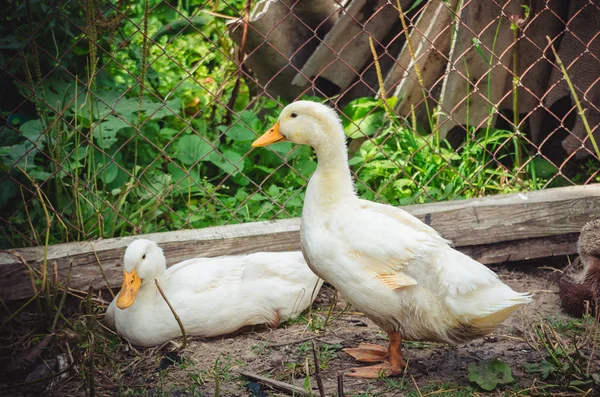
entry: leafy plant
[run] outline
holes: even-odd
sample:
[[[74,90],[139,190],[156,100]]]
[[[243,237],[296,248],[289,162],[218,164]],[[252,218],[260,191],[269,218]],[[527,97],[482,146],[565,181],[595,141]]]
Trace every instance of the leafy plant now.
[[[470,363],[468,366],[468,380],[471,382],[477,383],[481,388],[487,391],[494,390],[498,384],[506,384],[514,381],[510,367],[500,359],[494,358],[492,359],[484,360],[478,363]]]

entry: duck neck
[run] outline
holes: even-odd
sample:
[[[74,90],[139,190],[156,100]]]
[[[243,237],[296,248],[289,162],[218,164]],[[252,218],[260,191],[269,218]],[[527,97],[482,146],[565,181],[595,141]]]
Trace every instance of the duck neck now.
[[[148,294],[148,296],[152,296],[159,297],[162,301],[162,297],[161,297],[155,281],[155,279],[164,291],[165,285],[165,279],[163,274],[160,274],[155,277],[151,277],[144,280],[142,285],[138,294]]]
[[[315,148],[318,161],[318,166],[309,183],[307,191],[307,196],[314,202],[321,207],[333,205],[346,198],[356,196],[348,162],[346,146],[343,138],[336,144],[329,143]]]

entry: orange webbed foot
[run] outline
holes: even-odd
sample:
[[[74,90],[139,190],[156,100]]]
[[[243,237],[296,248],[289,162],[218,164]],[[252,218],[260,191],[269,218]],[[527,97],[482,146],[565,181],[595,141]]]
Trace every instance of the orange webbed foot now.
[[[403,368],[399,366],[394,367],[391,363],[387,362],[370,366],[351,368],[346,374],[352,377],[373,379],[383,377],[396,377],[401,376],[403,372]]]
[[[365,343],[361,343],[358,348],[346,348],[341,350],[343,351],[351,356],[355,359],[360,362],[365,362],[374,363],[379,362],[386,361],[388,354],[388,350],[378,345]]]

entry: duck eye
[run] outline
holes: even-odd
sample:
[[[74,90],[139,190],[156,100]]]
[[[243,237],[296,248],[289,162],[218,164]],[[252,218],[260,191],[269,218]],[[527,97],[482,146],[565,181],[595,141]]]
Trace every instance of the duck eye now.
[[[293,118],[296,118],[297,117],[297,113],[291,113],[291,115],[289,115]]]
[[[142,257],[142,259],[145,259],[146,258],[146,254],[145,253]]]

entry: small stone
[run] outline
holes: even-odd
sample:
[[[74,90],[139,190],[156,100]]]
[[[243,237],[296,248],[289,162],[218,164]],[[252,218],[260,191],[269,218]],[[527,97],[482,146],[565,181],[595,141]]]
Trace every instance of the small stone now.
[[[283,366],[284,365],[285,357],[283,354],[277,353],[275,353],[270,356],[269,361],[269,365],[273,368],[278,368]]]

